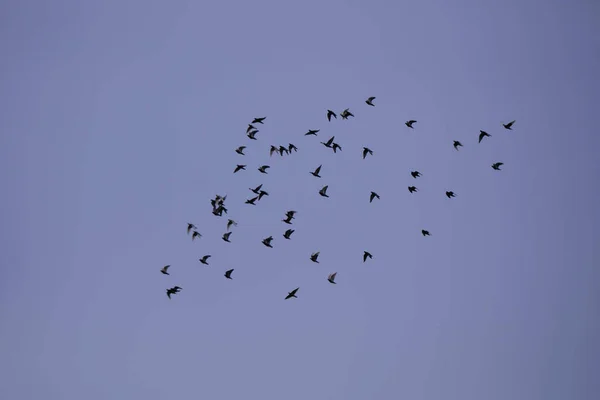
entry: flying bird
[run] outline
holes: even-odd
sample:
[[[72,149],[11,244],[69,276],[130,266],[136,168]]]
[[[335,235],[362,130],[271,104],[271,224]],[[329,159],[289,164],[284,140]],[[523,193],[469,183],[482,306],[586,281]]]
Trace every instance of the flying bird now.
[[[202,236],[198,231],[194,230],[192,234],[192,239],[193,241],[196,237],[201,238]]]
[[[291,153],[293,151],[297,152],[297,150],[298,150],[296,146],[290,143],[289,142],[288,148],[288,152]]]
[[[405,124],[407,127],[415,129],[413,127],[413,124],[417,122],[416,120],[408,120],[410,121],[406,121]]]
[[[263,124],[263,122],[266,118],[267,117],[263,117],[259,118],[254,118],[254,121],[253,119],[252,124],[258,123]]]
[[[409,186],[408,189],[410,193],[412,193],[418,191],[418,189],[414,186]]]
[[[273,145],[271,145],[270,150],[270,155],[271,157],[273,153],[279,153],[279,151],[277,147]]]
[[[294,217],[295,219],[295,215],[297,212],[298,211],[290,210],[286,212],[286,216],[287,216],[293,219]]]
[[[365,159],[367,155],[367,154],[372,155],[373,155],[373,151],[370,149],[366,147],[363,147],[363,153],[362,151],[363,159]]]
[[[174,287],[167,289],[166,292],[169,299],[171,299],[171,294],[176,294],[180,292],[182,288],[178,286],[174,286]]]
[[[312,172],[310,172],[312,175],[318,178],[321,178],[321,176],[319,175],[322,165],[320,165]]]
[[[286,212],[286,219],[282,220],[284,222],[288,224],[292,224],[291,220],[295,218],[294,216],[296,212],[296,211],[291,210]]]
[[[311,261],[316,262],[314,263],[319,263],[318,259],[320,252],[317,252],[313,253],[310,257]]]
[[[262,189],[259,193],[258,200],[260,201],[262,197],[270,195],[269,194],[269,193],[263,190]]]
[[[336,113],[331,110],[327,110],[327,117],[328,121],[332,121],[331,120],[332,115],[336,120],[337,118],[337,117]]]
[[[330,148],[332,145],[333,141],[335,137],[336,136],[332,136],[327,142],[321,142],[321,144],[322,144],[326,147]]]
[[[323,187],[319,192],[320,195],[324,197],[329,197],[326,192],[327,192],[328,186],[329,185],[327,185]]]
[[[305,136],[312,135],[317,136],[317,134],[320,130],[316,129],[318,130],[309,130],[306,134],[305,132]]]
[[[267,174],[267,169],[271,167],[268,165],[262,165],[262,166],[258,168],[258,171],[262,173]]]
[[[480,130],[479,139],[479,143],[481,143],[482,139],[485,137],[490,137],[492,136],[488,133],[482,130]]]
[[[190,223],[188,223],[187,226],[187,234],[189,234],[192,229],[197,229],[197,228],[194,224]]]
[[[337,274],[337,272],[333,272],[335,273],[330,274],[327,279],[328,279],[329,282],[333,284],[336,284],[336,282],[334,281]]]
[[[245,204],[247,204],[255,205],[255,203],[258,198],[258,196],[255,197],[250,199],[246,199]]]
[[[283,234],[284,238],[289,239],[290,239],[290,236],[296,231],[292,229],[289,229]]]
[[[224,234],[223,233],[222,240],[223,240],[227,242],[230,242],[229,238],[232,233],[233,232],[228,232]]]
[[[363,258],[363,262],[366,262],[367,258],[373,259],[371,258],[373,258],[372,254],[367,251],[364,251]]]
[[[418,171],[411,171],[411,176],[416,179],[418,177],[422,176],[420,172]]]
[[[454,192],[452,191],[446,191],[446,196],[449,198],[456,197]]]
[[[354,115],[350,112],[348,108],[346,109],[340,113],[340,115],[342,118],[343,119],[348,119],[348,117],[354,117]]]
[[[458,147],[463,146],[460,142],[455,140],[453,144],[454,147],[457,151],[458,149]]]
[[[167,265],[163,267],[160,271],[161,273],[166,275],[170,275],[167,271],[170,267],[170,265]]]
[[[244,152],[243,152],[246,147],[247,146],[242,146],[238,147],[235,151],[237,153],[241,155],[245,155]]]
[[[241,170],[245,170],[246,165],[237,165],[235,169],[234,168],[234,173],[235,173]]]
[[[289,152],[288,148],[284,147],[285,146],[280,146],[279,148],[279,152],[282,157],[284,153],[289,154]]]
[[[515,120],[512,121],[506,124],[503,124],[503,127],[508,130],[512,130],[512,125],[517,121]]]
[[[259,131],[255,129],[256,130],[253,130],[247,133],[247,135],[250,139],[255,140],[257,140],[256,135]]]
[[[250,190],[256,194],[258,195],[263,185],[261,184],[255,188],[254,189],[250,188],[248,189]]]
[[[271,236],[268,237],[262,240],[262,242],[266,247],[273,248],[272,244],[271,243],[273,239],[273,237]]]
[[[234,270],[235,269],[229,269],[231,270],[227,270],[224,275],[227,279],[232,279],[231,276],[231,275]]]
[[[338,148],[341,152],[342,148],[339,144],[335,143],[334,142],[332,148],[334,152],[335,153],[336,153]]]
[[[380,196],[375,192],[371,191],[370,198],[370,203],[372,202],[374,198],[380,199]]]
[[[376,97],[370,97],[366,100],[366,104],[371,105],[369,106],[374,106],[374,104],[372,103],[374,99],[375,101]]]
[[[207,261],[211,256],[212,255],[206,255],[199,259],[199,260],[202,264],[209,265]]]
[[[430,232],[426,230],[422,230],[422,235],[425,236],[430,236]]]
[[[246,131],[247,134],[252,131],[257,129],[251,124],[249,124]]]
[[[297,298],[296,293],[299,289],[300,288],[297,288],[295,289],[288,293],[289,294],[285,297],[285,301],[286,300],[293,297],[293,298]]]
[[[232,226],[237,226],[237,222],[231,219],[228,219],[227,225],[226,228],[228,232],[230,228]]]
[[[499,162],[492,164],[492,168],[496,170],[501,170],[500,167],[505,163]]]

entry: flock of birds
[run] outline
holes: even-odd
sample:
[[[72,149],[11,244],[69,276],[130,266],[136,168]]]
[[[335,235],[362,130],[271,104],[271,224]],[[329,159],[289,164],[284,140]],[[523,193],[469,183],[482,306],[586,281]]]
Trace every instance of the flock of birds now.
[[[221,217],[228,212],[225,203],[227,196],[216,195],[211,201],[213,215]],[[255,125],[264,124],[266,117],[259,117],[253,119],[246,129],[246,136],[252,140],[258,140],[256,136],[259,132]],[[294,144],[290,143],[286,146],[270,146],[270,157],[277,153],[281,156],[299,151]],[[262,183],[258,187],[248,189],[256,196],[246,199],[245,204],[254,205],[269,193],[262,189]],[[187,223],[187,233],[193,240],[203,237],[194,223]],[[335,136],[331,136],[326,142],[319,142],[336,153],[342,150],[341,146],[335,142]],[[231,228],[238,225],[233,219],[228,219],[226,226],[226,232],[222,237],[222,241],[229,242],[232,233]],[[296,211],[290,210],[285,213],[285,218],[281,221],[292,226]],[[178,286],[174,286],[165,290],[167,295],[170,300],[172,295],[177,294],[183,289]],[[344,121],[355,116],[348,108],[338,114]],[[262,244],[268,248],[272,248],[273,235],[262,239]],[[338,115],[333,110],[327,110],[326,117],[330,123],[332,119],[337,119]],[[480,130],[478,140],[479,144],[483,139],[493,136],[484,130]],[[298,287],[287,293],[284,299],[297,298]],[[246,170],[247,164],[237,164],[232,173],[236,173]],[[329,185],[325,185],[317,192],[320,196],[328,198],[327,190]],[[373,156],[373,150],[363,146],[362,157]],[[321,178],[320,172],[323,165],[319,165],[315,170],[310,172],[315,178]],[[335,279],[338,272],[334,272],[328,275],[327,280],[332,284],[336,284]],[[199,262],[205,265],[209,265],[208,261],[211,255],[207,254],[200,258]],[[287,229],[282,236],[286,239],[290,239],[295,229]],[[320,129],[307,131],[303,136],[318,136]],[[319,263],[318,259],[320,252],[311,253],[310,259],[312,262]],[[259,173],[268,174],[269,165],[263,165],[258,168]],[[363,262],[374,257],[370,252],[363,251]],[[458,151],[463,145],[459,140],[453,140],[453,147]],[[243,145],[234,150],[238,154],[244,156],[244,150],[248,147]],[[376,106],[373,102],[377,97],[370,97],[364,102],[371,107]],[[415,180],[423,175],[417,170],[409,172]],[[415,120],[409,120],[404,123],[409,129],[414,129]],[[170,265],[166,265],[159,271],[165,275],[170,275],[169,271]],[[224,272],[225,279],[232,279],[233,268]],[[501,170],[502,162],[496,162],[490,165],[495,170]],[[511,130],[515,120],[501,125],[507,130]],[[375,192],[371,191],[370,202],[381,197]],[[453,191],[445,191],[446,196],[450,199],[457,196]],[[418,192],[417,186],[412,185],[407,187],[410,193]],[[423,236],[430,236],[430,232],[424,229],[421,232]]]

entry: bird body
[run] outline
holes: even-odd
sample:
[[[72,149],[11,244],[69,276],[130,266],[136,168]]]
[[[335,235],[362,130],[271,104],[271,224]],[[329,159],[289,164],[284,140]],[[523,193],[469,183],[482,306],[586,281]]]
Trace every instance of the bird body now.
[[[230,242],[230,239],[229,239],[232,233],[233,232],[228,232],[224,234],[223,233],[222,240],[223,240],[227,242]]]
[[[362,151],[363,159],[365,159],[368,154],[371,155],[373,155],[373,151],[370,149],[366,147],[363,147],[363,153]]]
[[[319,192],[319,194],[323,197],[329,197],[326,192],[327,192],[328,186],[329,185],[324,186]]]
[[[457,151],[459,146],[460,147],[463,146],[460,142],[455,140],[453,144],[454,147]]]
[[[273,237],[271,236],[268,237],[262,240],[262,243],[267,247],[271,248],[273,247],[271,243],[273,239]]]
[[[501,170],[500,167],[505,163],[499,162],[492,164],[492,168],[496,170]]]
[[[284,238],[285,238],[289,240],[291,236],[295,231],[296,230],[290,229],[289,229],[283,234]]]
[[[331,274],[328,277],[328,281],[333,284],[336,284],[336,282],[334,281],[337,274],[337,272],[335,272]]]
[[[408,127],[414,129],[413,126],[413,124],[417,122],[416,120],[408,120],[410,121],[406,121],[405,124]]]
[[[310,130],[304,135],[307,136],[312,135],[317,136],[317,133],[321,130]]]
[[[241,170],[245,170],[246,166],[247,165],[237,165],[235,169],[234,168],[234,173],[236,173]]]
[[[375,198],[380,199],[380,196],[375,192],[371,191],[370,198],[370,204],[374,199]]]
[[[235,269],[229,269],[231,270],[227,270],[224,275],[227,279],[232,279],[231,276],[231,275],[234,270]]]
[[[512,121],[506,124],[503,124],[503,127],[508,130],[512,130],[512,125],[517,121],[515,120]]]
[[[202,264],[209,265],[207,261],[211,256],[212,255],[206,255],[199,259],[199,260]]]
[[[297,298],[296,294],[299,289],[300,288],[297,288],[295,289],[288,293],[289,294],[285,297],[285,301],[286,300],[293,297],[293,298]]]
[[[481,143],[482,139],[485,137],[490,137],[492,136],[488,133],[482,130],[480,130],[480,133],[478,138],[478,142]]]
[[[170,265],[167,265],[163,267],[160,271],[162,274],[166,275],[170,275],[167,271],[170,267]]]
[[[316,252],[312,254],[311,254],[310,258],[312,262],[319,263],[318,259],[320,252]]]
[[[363,262],[366,262],[367,258],[368,258],[372,259],[373,257],[371,253],[367,251],[364,251],[363,258]]]
[[[371,105],[369,106],[374,106],[374,104],[372,103],[374,99],[375,101],[376,97],[370,97],[366,100],[366,104]]]
[[[314,176],[318,178],[321,178],[321,176],[319,175],[322,165],[320,165],[314,170],[316,171],[310,172],[310,173]]]
[[[271,168],[270,167],[269,165],[263,165],[257,169],[259,170],[258,171],[262,173],[267,174],[267,169]]]

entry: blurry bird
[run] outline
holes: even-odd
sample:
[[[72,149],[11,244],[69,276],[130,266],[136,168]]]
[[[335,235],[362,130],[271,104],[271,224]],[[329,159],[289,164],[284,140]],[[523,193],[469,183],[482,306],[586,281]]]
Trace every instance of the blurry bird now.
[[[340,115],[342,118],[343,119],[348,119],[348,117],[354,117],[354,115],[348,110],[350,109],[346,109],[340,113]]]
[[[243,152],[246,147],[247,146],[242,146],[238,147],[235,151],[237,153],[241,155],[246,155]]]
[[[405,121],[405,125],[410,128],[413,128],[413,124],[417,122],[416,120],[410,120],[406,122]]]
[[[248,134],[250,132],[254,130],[256,130],[256,128],[251,124],[249,124],[247,128],[247,129],[246,133]]]
[[[366,262],[367,258],[373,259],[371,258],[373,258],[372,254],[367,251],[364,251],[363,258],[363,262]]]
[[[245,170],[246,165],[237,165],[235,169],[234,168],[234,173],[238,172],[240,170]]]
[[[170,265],[167,265],[163,267],[160,271],[161,273],[166,275],[170,275],[167,271],[170,267]]]
[[[297,212],[298,211],[290,210],[286,212],[286,216],[287,216],[293,219],[294,217],[295,219],[295,215]]]
[[[370,97],[366,100],[366,104],[371,105],[369,106],[374,106],[374,104],[372,103],[374,99],[375,101],[376,97]]]
[[[255,129],[256,130],[253,130],[247,133],[247,135],[250,139],[255,140],[257,140],[256,135],[259,131]]]
[[[227,225],[226,228],[228,232],[230,228],[232,226],[237,226],[237,222],[231,219],[228,219]]]
[[[297,288],[295,289],[288,293],[289,294],[285,297],[285,301],[286,300],[293,297],[296,298],[297,298],[296,293],[299,289],[300,288]]]
[[[223,233],[222,240],[223,240],[227,242],[230,242],[229,238],[232,233],[233,232],[228,232],[224,234]]]
[[[258,200],[260,201],[262,197],[270,195],[269,194],[269,193],[263,190],[262,189],[259,193]]]
[[[416,178],[421,176],[421,173],[418,171],[411,171],[411,176],[416,179]]]
[[[231,270],[227,270],[224,275],[227,279],[232,279],[231,276],[231,275],[234,270],[235,269],[229,269]]]
[[[496,170],[501,170],[500,167],[505,163],[499,162],[492,164],[492,168]]]
[[[412,193],[418,191],[418,189],[414,186],[409,186],[408,189],[410,193]]]
[[[250,188],[248,189],[250,190],[256,194],[258,195],[263,185],[261,184],[255,188],[254,189]]]
[[[310,172],[313,176],[314,176],[318,178],[321,178],[321,176],[319,175],[322,165],[318,166],[315,170],[316,171]]]
[[[199,260],[202,264],[209,265],[207,261],[211,256],[212,255],[206,255],[199,259]]]
[[[189,234],[192,229],[197,229],[195,225],[191,223],[188,223],[187,226],[187,234]]]
[[[289,239],[290,239],[290,236],[296,231],[292,229],[289,229],[283,234],[284,238]]]
[[[363,159],[365,159],[367,155],[367,154],[372,155],[373,155],[373,151],[370,149],[366,147],[363,147],[363,153],[362,151]]]
[[[247,199],[245,202],[245,204],[248,204],[255,205],[255,203],[258,198],[258,196],[255,197],[251,199]]]
[[[429,231],[425,230],[422,230],[422,235],[425,236],[430,236],[430,235]]]
[[[335,153],[336,153],[338,148],[341,152],[342,148],[339,144],[335,143],[334,142],[332,148],[334,152]]]
[[[288,148],[288,152],[291,153],[293,151],[297,152],[297,150],[298,150],[296,146],[290,143],[289,142]]]
[[[321,130],[309,130],[306,134],[305,132],[305,136],[312,135],[317,136],[317,133]]]
[[[336,282],[334,281],[337,274],[337,272],[333,272],[335,273],[330,274],[327,279],[328,279],[329,282],[333,284],[336,284]]]
[[[328,121],[332,121],[331,120],[332,115],[335,119],[337,119],[337,115],[331,110],[327,110],[327,117]]]
[[[326,142],[321,142],[321,144],[322,144],[326,147],[331,148],[332,145],[335,138],[335,136],[333,136]]]
[[[273,153],[279,153],[279,151],[277,147],[273,145],[271,145],[270,150],[270,155],[271,157]]]
[[[284,223],[288,224],[292,224],[292,222],[291,222],[293,218],[289,216],[286,217],[286,218],[282,220]]]
[[[178,286],[174,286],[174,287],[167,289],[166,292],[169,299],[171,299],[171,295],[179,293],[180,290],[181,292],[181,288]]]
[[[263,117],[259,118],[254,118],[254,121],[253,119],[252,124],[258,123],[263,124],[263,122],[266,118],[267,117]]]
[[[271,167],[267,165],[262,165],[262,166],[258,168],[259,172],[266,174],[267,174],[267,171],[265,171]]]
[[[268,237],[262,240],[262,243],[267,247],[272,248],[271,241],[272,243],[273,237],[271,236]]]
[[[279,152],[282,157],[283,155],[283,153],[289,154],[289,150],[285,147],[284,146],[280,146],[279,148]]]
[[[326,192],[327,192],[328,186],[329,185],[327,185],[323,187],[319,192],[320,195],[324,197],[329,197]]]
[[[460,142],[455,140],[453,144],[454,147],[457,151],[458,149],[458,147],[463,146]]]
[[[201,238],[202,236],[198,231],[194,230],[192,234],[192,239],[193,241],[196,237]]]
[[[503,127],[508,130],[512,130],[512,125],[517,121],[515,120],[512,121],[506,124],[503,124]]]
[[[456,197],[453,191],[446,191],[446,196],[449,198]]]
[[[481,143],[482,139],[485,137],[490,137],[492,136],[488,133],[482,130],[480,130],[479,139],[479,143]]]
[[[372,202],[374,198],[380,199],[380,196],[375,192],[371,191],[370,198],[370,203]]]
[[[320,252],[317,252],[313,253],[310,257],[311,261],[316,262],[314,263],[319,263],[318,259]]]

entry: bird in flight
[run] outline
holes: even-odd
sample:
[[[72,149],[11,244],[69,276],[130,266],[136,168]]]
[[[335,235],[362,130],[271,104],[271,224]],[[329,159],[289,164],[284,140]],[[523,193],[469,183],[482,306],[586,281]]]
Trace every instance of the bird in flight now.
[[[310,172],[312,175],[318,178],[321,178],[321,176],[319,175],[322,165],[319,165],[314,171]]]
[[[258,168],[258,171],[262,173],[267,174],[267,171],[265,171],[271,167],[268,165],[262,165],[262,166]]]
[[[292,229],[289,229],[283,234],[284,238],[289,239],[290,239],[290,236],[296,231]]]
[[[230,239],[229,241],[230,236],[232,233],[233,232],[228,232],[224,234],[223,233],[222,240],[223,240],[230,243]]]
[[[413,124],[417,122],[416,120],[408,120],[410,121],[406,121],[405,124],[407,127],[415,129],[413,127]]]
[[[310,258],[312,262],[319,263],[318,259],[320,252],[316,252],[312,254],[311,254]]]
[[[425,236],[430,236],[430,232],[426,230],[422,230],[422,235]]]
[[[253,119],[252,124],[258,123],[263,124],[264,124],[263,121],[267,118],[265,117],[261,117],[259,118],[254,118],[254,121]]]
[[[454,192],[452,191],[446,191],[446,196],[449,198],[456,197]]]
[[[234,270],[235,269],[229,269],[231,270],[227,270],[224,275],[227,279],[232,279],[231,276],[231,275]]]
[[[243,152],[246,147],[247,146],[242,146],[238,147],[235,151],[237,153],[241,155],[245,155],[244,152]]]
[[[297,288],[295,289],[288,293],[289,294],[285,297],[285,301],[286,300],[293,297],[293,298],[297,298],[296,294],[299,289],[300,288]]]
[[[241,170],[245,170],[246,165],[237,165],[235,169],[234,168],[234,173],[235,173]]]
[[[170,267],[170,265],[167,265],[163,267],[160,271],[162,274],[166,275],[170,275],[167,271]]]
[[[326,142],[321,142],[321,144],[322,144],[326,147],[331,148],[332,145],[335,138],[335,136],[333,136]]]
[[[305,132],[305,136],[312,135],[317,136],[317,134],[320,130],[316,129],[318,130],[309,130],[306,134]]]
[[[209,265],[207,261],[211,256],[212,255],[206,255],[199,259],[199,260],[202,264]]]
[[[339,144],[335,143],[334,142],[332,148],[334,152],[335,153],[336,153],[338,148],[341,152],[342,148]]]
[[[411,176],[416,179],[418,177],[422,176],[422,174],[418,171],[411,171]]]
[[[508,130],[512,130],[512,125],[517,121],[515,120],[512,121],[506,124],[503,124],[503,127]]]
[[[484,137],[490,137],[492,136],[488,133],[482,130],[480,130],[479,139],[479,143],[481,143],[481,141],[482,141]]]
[[[366,100],[366,104],[371,105],[369,106],[374,106],[373,101],[374,99],[375,101],[376,97],[370,97]]]
[[[492,164],[492,168],[496,170],[501,170],[500,167],[505,163],[499,162]]]
[[[374,198],[380,199],[380,196],[375,192],[371,191],[370,198],[370,203],[372,202]]]
[[[348,117],[354,117],[354,115],[350,112],[348,108],[346,109],[340,113],[340,115],[342,118],[343,119],[348,119]]]
[[[166,292],[169,299],[171,299],[171,295],[179,293],[179,290],[180,292],[182,288],[178,286],[174,286],[174,287],[167,289]]]
[[[366,262],[367,258],[373,259],[371,258],[373,258],[372,254],[367,251],[364,251],[363,258],[363,262]]]
[[[336,113],[331,110],[327,110],[327,117],[328,121],[332,121],[331,120],[332,115],[336,120],[337,118],[337,117]]]
[[[256,135],[259,131],[256,129],[253,130],[247,133],[247,135],[250,139],[255,140],[257,140]]]
[[[334,281],[337,274],[337,272],[335,272],[331,274],[328,277],[328,281],[333,284],[336,284],[336,282]]]
[[[329,197],[326,192],[327,192],[328,186],[329,185],[324,186],[319,192],[319,194],[323,197]]]
[[[372,155],[373,155],[373,151],[370,149],[366,147],[363,147],[363,153],[362,151],[363,159],[365,159],[367,155],[367,154]]]
[[[271,145],[270,150],[270,155],[271,157],[273,153],[279,153],[279,151],[277,147],[273,145]]]
[[[193,241],[196,237],[201,238],[202,236],[198,231],[194,230],[192,234],[192,239]]]
[[[291,210],[286,212],[286,219],[283,219],[282,221],[288,224],[292,224],[292,219],[294,219],[294,214],[295,216],[296,211]]]
[[[262,189],[259,193],[258,200],[260,201],[262,197],[270,195],[269,194],[269,193],[263,190]]]
[[[273,248],[272,244],[271,243],[273,239],[273,237],[271,236],[268,237],[262,240],[262,242],[266,247]]]
[[[249,199],[248,198],[245,202],[245,204],[257,205],[254,203],[257,201],[258,197],[257,195],[256,197]]]
[[[461,141],[457,141],[455,140],[453,144],[454,147],[457,151],[458,149],[458,147],[464,146],[459,142]]]
[[[188,223],[187,226],[187,232],[188,236],[189,234],[192,229],[197,229],[195,225],[191,223]]]
[[[254,193],[258,195],[263,185],[261,184],[255,188],[254,189],[250,188],[248,189],[250,190]]]
[[[227,225],[226,228],[228,232],[230,228],[232,226],[237,226],[237,222],[231,219],[228,219]]]
[[[408,189],[410,193],[412,193],[418,191],[418,189],[414,186],[409,186]]]
[[[251,124],[249,124],[246,131],[247,134],[252,131],[257,129]]]
[[[297,150],[298,150],[296,146],[290,143],[288,145],[288,152],[290,155],[292,151],[297,152]]]

